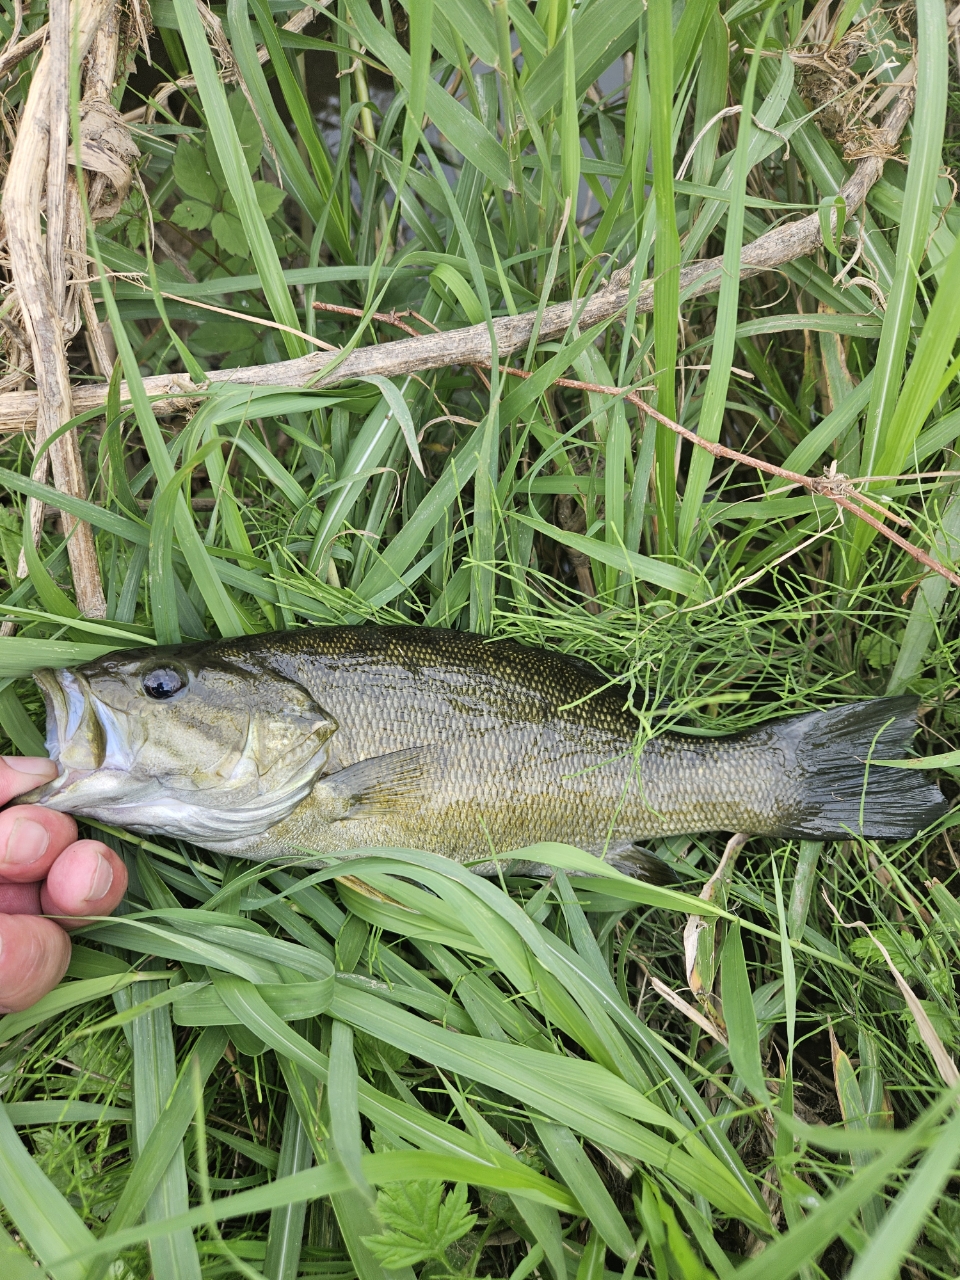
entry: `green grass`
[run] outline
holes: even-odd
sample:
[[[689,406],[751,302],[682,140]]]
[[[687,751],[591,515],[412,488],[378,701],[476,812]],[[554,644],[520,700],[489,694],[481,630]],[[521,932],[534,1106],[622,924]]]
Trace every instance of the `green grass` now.
[[[282,29],[296,9],[258,0],[215,7],[247,94],[228,78],[190,0],[155,1],[150,54],[117,73],[115,105],[132,112],[165,80],[191,73],[195,83],[131,125],[143,184],[89,238],[99,317],[110,321],[130,396],[77,421],[91,490],[88,503],[38,488],[25,435],[2,437],[4,610],[18,634],[0,638],[0,748],[37,751],[43,708],[28,671],[129,645],[364,620],[466,628],[581,655],[618,673],[647,733],[684,723],[717,732],[890,689],[923,696],[921,755],[958,746],[957,592],[828,501],[696,452],[622,400],[555,384],[558,377],[632,389],[705,438],[792,470],[878,477],[869,494],[911,521],[910,540],[950,565],[958,550],[957,215],[942,160],[957,148],[957,71],[940,0],[902,8],[807,5],[607,0],[568,4],[339,0],[300,34]],[[0,1019],[0,1270],[61,1280],[527,1277],[560,1280],[958,1276],[960,1129],[949,1062],[960,1056],[958,847],[952,815],[924,838],[902,844],[749,842],[701,902],[725,838],[669,839],[656,850],[677,866],[679,890],[583,876],[587,856],[559,846],[537,849],[554,878],[490,883],[416,850],[380,850],[352,868],[384,901],[305,867],[252,866],[182,844],[99,829],[131,871],[125,908],[79,937],[65,983],[31,1011]],[[323,343],[361,345],[403,336],[372,313],[411,311],[414,327],[449,329],[594,293],[612,268],[634,260],[633,285],[656,278],[655,309],[511,353],[533,379],[461,367],[323,389],[216,385],[188,412],[154,414],[142,376],[282,361]],[[839,244],[737,285],[740,248],[774,224],[829,207],[849,168],[835,120],[853,116],[872,67],[890,82],[910,56],[916,40],[920,88],[901,163],[891,161]],[[108,618],[78,617],[60,525],[48,517],[26,580],[16,578],[26,497],[44,497],[95,525]],[[727,272],[716,294],[678,303],[677,268],[722,252]],[[857,50],[838,117],[820,74],[833,39]],[[3,109],[12,132],[31,79],[28,59],[7,85]],[[96,376],[81,339],[68,351],[76,385]],[[630,86],[590,88],[629,53]],[[703,920],[691,976],[682,937],[692,914]],[[340,121],[339,140],[313,123],[328,97]],[[314,301],[361,309],[364,321],[313,307]],[[939,775],[953,798],[957,769]]]

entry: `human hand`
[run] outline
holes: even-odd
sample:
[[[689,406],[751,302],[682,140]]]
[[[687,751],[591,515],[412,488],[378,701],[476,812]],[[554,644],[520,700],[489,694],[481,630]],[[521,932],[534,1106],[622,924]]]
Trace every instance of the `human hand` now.
[[[71,951],[67,930],[83,925],[85,916],[110,914],[118,905],[127,887],[127,872],[121,860],[108,846],[97,840],[77,840],[77,825],[70,816],[36,805],[13,806],[0,813],[0,1013],[25,1010],[58,984],[68,965]],[[58,767],[46,758],[0,757],[0,806],[54,778]],[[43,916],[61,916],[59,924]]]

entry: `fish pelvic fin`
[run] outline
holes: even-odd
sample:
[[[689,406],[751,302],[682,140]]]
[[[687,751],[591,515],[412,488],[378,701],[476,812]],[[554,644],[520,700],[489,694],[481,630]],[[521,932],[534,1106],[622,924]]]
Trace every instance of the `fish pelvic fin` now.
[[[875,699],[791,718],[778,727],[784,749],[793,749],[800,794],[795,810],[771,835],[812,839],[862,837],[880,839],[906,839],[931,825],[950,808],[938,786],[921,772],[878,766],[876,762],[905,758],[917,727],[918,698],[910,696]]]

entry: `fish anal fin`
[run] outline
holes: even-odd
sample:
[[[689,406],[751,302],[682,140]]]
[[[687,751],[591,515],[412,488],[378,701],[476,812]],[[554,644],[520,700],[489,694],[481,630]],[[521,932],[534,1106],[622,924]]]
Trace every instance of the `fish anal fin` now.
[[[437,759],[437,748],[430,746],[404,749],[360,761],[321,779],[315,789],[315,797],[322,800],[331,820],[345,820],[393,812],[400,806],[409,805],[422,798],[429,785],[429,778]]]

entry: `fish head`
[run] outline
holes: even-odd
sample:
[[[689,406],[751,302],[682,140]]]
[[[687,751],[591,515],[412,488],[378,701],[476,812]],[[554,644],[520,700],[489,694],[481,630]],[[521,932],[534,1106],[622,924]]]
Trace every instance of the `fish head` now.
[[[257,836],[284,818],[307,796],[327,764],[337,723],[302,686],[262,664],[210,655],[205,646],[113,654],[78,669],[42,670],[34,674],[47,702],[47,752],[59,767],[58,777],[20,799],[140,832],[164,833],[213,848]]]

